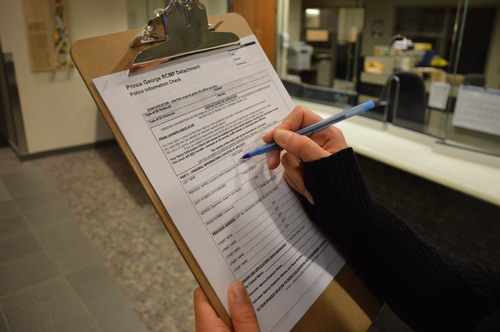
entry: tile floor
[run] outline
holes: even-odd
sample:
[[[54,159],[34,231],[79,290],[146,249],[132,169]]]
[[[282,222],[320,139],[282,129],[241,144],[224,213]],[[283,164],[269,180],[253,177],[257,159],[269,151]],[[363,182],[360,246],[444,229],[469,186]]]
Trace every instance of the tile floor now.
[[[146,327],[109,273],[102,260],[94,251],[80,229],[64,197],[54,185],[45,170],[35,162],[19,162],[8,149],[0,149],[0,331],[147,331]]]

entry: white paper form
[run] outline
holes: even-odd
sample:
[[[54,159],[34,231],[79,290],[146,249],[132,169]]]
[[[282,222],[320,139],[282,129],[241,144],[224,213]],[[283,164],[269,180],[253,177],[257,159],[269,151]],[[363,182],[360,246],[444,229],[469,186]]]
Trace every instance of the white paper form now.
[[[241,39],[242,46],[236,51],[217,54],[129,77],[123,72],[95,79],[94,83],[126,140],[182,236],[222,302],[227,307],[227,289],[231,282],[238,279],[246,285],[263,331],[286,331],[292,328],[345,263],[308,218],[294,194],[282,179],[281,170],[269,172],[263,155],[242,161],[241,156],[246,152],[262,144],[262,134],[273,128],[295,107],[254,36]]]

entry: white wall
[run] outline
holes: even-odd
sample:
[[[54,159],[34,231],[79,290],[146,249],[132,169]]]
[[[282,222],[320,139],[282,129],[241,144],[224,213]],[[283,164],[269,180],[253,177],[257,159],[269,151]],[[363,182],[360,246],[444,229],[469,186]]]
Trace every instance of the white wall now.
[[[0,0],[0,35],[4,52],[13,54],[27,144],[29,154],[88,144],[107,139],[112,137],[94,102],[75,68],[66,71],[33,73],[30,68],[27,39],[25,31],[22,1]],[[71,41],[126,30],[131,19],[137,20],[137,26],[142,26],[146,23],[145,15],[147,4],[144,0],[68,0]],[[209,15],[227,12],[227,0],[204,0]],[[127,11],[136,10],[135,14]],[[147,13],[148,18],[153,14]]]
[[[291,42],[301,41],[301,27],[302,5],[302,0],[290,0],[289,7],[289,21],[288,26],[290,39],[290,43]]]
[[[92,143],[111,138],[111,135],[100,115],[89,93],[75,68],[65,71],[35,73],[31,72],[22,6],[22,1],[0,0],[0,35],[4,52],[12,53],[14,61],[27,144],[28,153],[35,153]],[[126,0],[88,0],[82,1],[68,0],[70,25],[71,41],[94,36],[126,30],[127,26]]]
[[[128,29],[133,29],[140,28],[144,27],[148,19],[153,18],[153,12],[147,13],[147,6],[145,1],[141,0],[126,0],[127,10],[127,17]]]
[[[228,12],[227,0],[200,0],[206,7],[208,16],[214,15],[223,14]]]

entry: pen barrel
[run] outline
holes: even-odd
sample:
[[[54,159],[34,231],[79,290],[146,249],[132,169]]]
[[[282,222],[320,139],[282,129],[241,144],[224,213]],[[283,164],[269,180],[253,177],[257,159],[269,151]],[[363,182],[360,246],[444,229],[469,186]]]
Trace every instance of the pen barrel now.
[[[375,106],[374,102],[370,100],[364,103],[358,105],[352,108],[339,113],[325,119],[314,124],[296,131],[297,134],[308,136],[313,134],[341,121],[357,115],[361,114]]]
[[[270,142],[252,151],[252,154],[259,155],[266,153],[280,147],[276,143],[272,142]]]
[[[376,105],[371,100],[344,111],[327,118],[314,124],[298,130],[296,133],[300,135],[309,136],[330,126],[341,121],[356,115],[358,115],[374,107]],[[261,146],[251,151],[243,156],[243,158],[250,158],[254,156],[260,155],[268,152],[279,147],[276,143],[272,142]]]

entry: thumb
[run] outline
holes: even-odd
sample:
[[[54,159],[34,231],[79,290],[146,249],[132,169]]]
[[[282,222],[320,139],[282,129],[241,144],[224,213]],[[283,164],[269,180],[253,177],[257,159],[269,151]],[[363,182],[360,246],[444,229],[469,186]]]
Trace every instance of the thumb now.
[[[234,330],[237,332],[256,332],[260,331],[255,311],[253,307],[245,287],[242,282],[235,282],[230,286],[229,293],[229,307]]]
[[[285,150],[294,155],[300,159],[306,162],[316,160],[330,155],[330,153],[325,150],[307,136],[300,135],[290,131],[280,129],[274,132],[274,141],[281,147]]]

